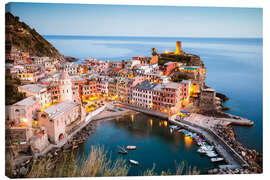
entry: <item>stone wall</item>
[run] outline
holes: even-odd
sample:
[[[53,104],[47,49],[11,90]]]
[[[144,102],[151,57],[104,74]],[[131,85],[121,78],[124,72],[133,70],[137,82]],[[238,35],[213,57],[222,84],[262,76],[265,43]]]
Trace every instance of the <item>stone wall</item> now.
[[[41,135],[36,135],[31,138],[30,141],[31,149],[33,153],[39,153],[43,151],[41,150],[43,150],[50,144],[48,140],[48,137],[47,133],[45,133]]]
[[[85,121],[90,121],[91,118],[96,115],[103,111],[106,107],[106,105],[105,105],[101,107],[92,112],[91,112],[86,116]]]
[[[200,110],[206,111],[215,110],[216,110],[216,102],[215,104],[216,93],[214,89],[203,89],[201,90],[199,106]]]
[[[13,127],[6,130],[6,138],[8,138],[8,139],[11,143],[18,142],[27,142],[33,134],[32,131],[32,129],[28,128]]]

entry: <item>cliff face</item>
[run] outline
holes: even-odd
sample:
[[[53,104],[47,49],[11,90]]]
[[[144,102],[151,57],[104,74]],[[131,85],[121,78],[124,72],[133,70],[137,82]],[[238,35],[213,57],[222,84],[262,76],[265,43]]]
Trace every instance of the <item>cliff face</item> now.
[[[19,22],[19,17],[14,16],[9,12],[5,14],[6,21],[5,22],[5,35],[6,47],[14,47],[19,50],[25,52],[29,52],[31,56],[47,56],[52,58],[56,58],[62,61],[66,61],[65,60],[64,56],[60,54],[58,50],[46,40],[38,33],[33,29],[23,22]]]

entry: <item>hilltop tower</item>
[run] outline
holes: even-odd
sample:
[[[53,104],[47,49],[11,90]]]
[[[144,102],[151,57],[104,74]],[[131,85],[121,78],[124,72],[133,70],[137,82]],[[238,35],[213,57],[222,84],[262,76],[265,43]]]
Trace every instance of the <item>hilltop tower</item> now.
[[[181,41],[176,41],[176,52],[175,50],[174,54],[179,55],[180,55],[181,51]]]
[[[70,77],[67,72],[63,71],[61,75],[60,76],[59,83],[60,81],[59,91],[60,89],[60,99],[61,103],[63,101],[72,101],[72,85]]]

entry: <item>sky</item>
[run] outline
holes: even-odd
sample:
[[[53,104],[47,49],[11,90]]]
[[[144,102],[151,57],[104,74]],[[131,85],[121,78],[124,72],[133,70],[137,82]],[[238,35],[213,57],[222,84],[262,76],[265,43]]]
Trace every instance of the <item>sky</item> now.
[[[263,13],[261,8],[232,8],[210,7],[194,7],[160,6],[142,6],[120,5],[102,5],[80,4],[60,4],[38,3],[10,3],[6,5],[6,11],[11,12],[14,16],[19,16],[21,20],[29,25],[42,35],[74,35],[97,36],[137,36],[172,37],[227,37],[240,38],[244,37],[253,38],[262,38],[262,15]]]

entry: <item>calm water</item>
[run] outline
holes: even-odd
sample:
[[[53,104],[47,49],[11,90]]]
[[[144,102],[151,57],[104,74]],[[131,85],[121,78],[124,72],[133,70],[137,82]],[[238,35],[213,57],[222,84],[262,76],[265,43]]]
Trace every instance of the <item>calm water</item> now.
[[[163,170],[166,171],[169,169],[173,172],[175,171],[176,165],[183,161],[193,167],[195,166],[201,170],[201,173],[205,173],[208,168],[214,167],[209,158],[205,156],[201,156],[196,152],[198,148],[195,141],[185,138],[183,134],[178,132],[170,132],[168,125],[165,125],[163,120],[142,114],[136,114],[132,121],[131,115],[120,118],[115,120],[101,121],[98,122],[96,133],[91,136],[86,143],[80,146],[79,150],[80,157],[88,155],[91,145],[102,145],[106,150],[110,150],[112,160],[121,157],[128,160],[131,159],[137,160],[140,164],[139,166],[130,166],[132,167],[129,172],[129,175],[139,175],[147,169],[152,169],[154,163],[156,166],[155,171],[159,173]],[[127,145],[133,145],[137,146],[137,149],[133,151],[128,151],[127,155],[118,154],[118,146],[125,146]]]
[[[237,135],[237,139],[246,146],[262,153],[262,39],[247,39],[241,38],[237,39],[221,38],[168,38],[146,37],[100,37],[68,36],[45,36],[45,38],[53,44],[62,54],[75,57],[82,60],[86,58],[93,57],[104,60],[118,61],[136,56],[151,56],[151,48],[156,47],[159,53],[168,50],[174,51],[175,47],[175,41],[181,40],[184,52],[193,53],[199,55],[207,68],[207,73],[206,84],[220,92],[225,94],[231,99],[224,104],[230,108],[229,113],[245,117],[255,122],[254,127],[243,127],[233,126]],[[180,139],[183,138],[179,136],[179,143],[184,146],[178,145],[175,151],[173,141],[168,137],[161,135],[163,130],[156,130],[160,133],[155,133],[142,126],[143,130],[132,131],[124,125],[117,125],[110,122],[101,123],[99,131],[102,131],[103,137],[99,137],[99,132],[90,138],[87,146],[92,142],[106,144],[106,137],[109,138],[115,132],[123,135],[116,138],[111,138],[108,147],[111,150],[115,150],[115,148],[122,140],[122,144],[137,142],[142,138],[141,142],[144,147],[149,146],[145,151],[152,152],[162,161],[165,152],[170,154],[173,160],[173,156],[187,157],[181,154],[190,153],[188,163],[195,163],[198,167],[200,162],[192,157],[197,153],[192,153],[193,145],[189,149],[185,147]],[[141,158],[150,159],[146,162],[152,165],[154,158],[148,156],[142,152]],[[164,163],[171,163],[171,160],[164,160]],[[166,144],[171,142],[171,146]],[[164,150],[160,151],[161,147]],[[173,151],[179,152],[179,154]]]

